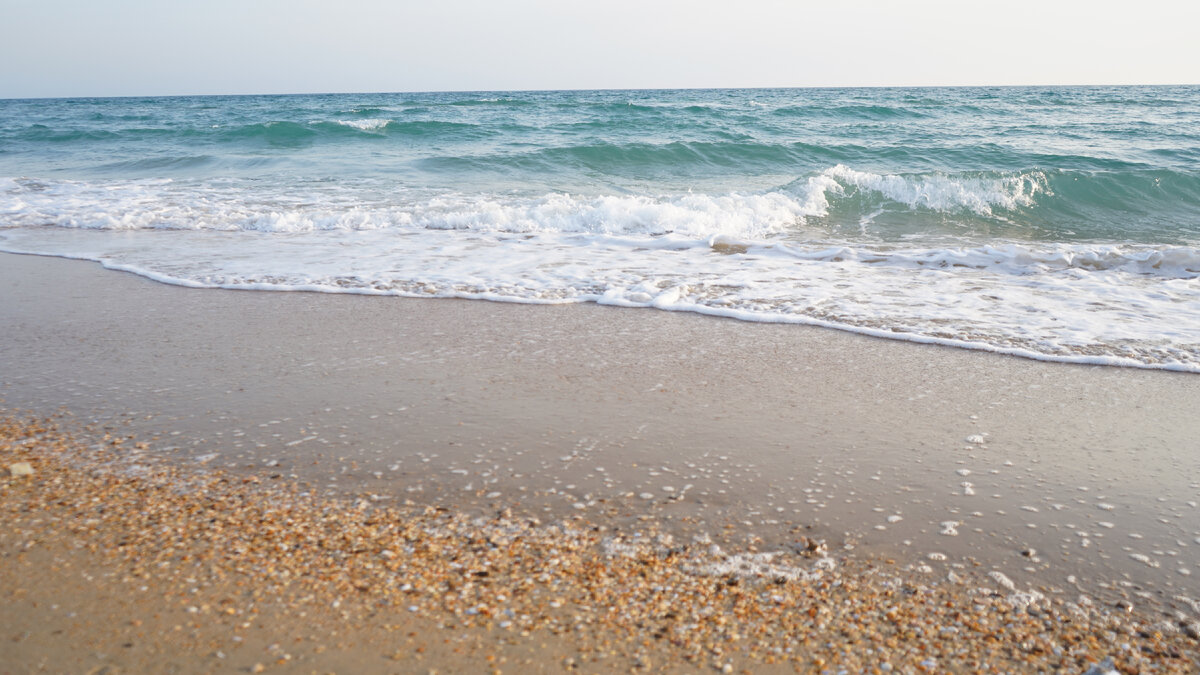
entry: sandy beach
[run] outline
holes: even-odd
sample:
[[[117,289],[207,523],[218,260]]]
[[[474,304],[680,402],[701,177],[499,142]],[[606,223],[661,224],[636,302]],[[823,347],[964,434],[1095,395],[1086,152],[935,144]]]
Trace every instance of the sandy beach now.
[[[1196,445],[1200,384],[1195,375],[1044,362],[797,326],[758,324],[653,310],[184,289],[74,261],[0,254],[0,394],[8,421],[1,443],[5,465],[29,462],[33,476],[3,476],[3,627],[10,672],[87,672],[93,668],[219,672],[285,669],[300,672],[528,672],[535,670],[818,670],[840,664],[850,670],[1081,671],[1111,656],[1122,671],[1195,672],[1197,651],[1200,460]],[[230,505],[219,532],[197,515],[214,502]],[[161,505],[161,520],[149,518],[145,504]]]

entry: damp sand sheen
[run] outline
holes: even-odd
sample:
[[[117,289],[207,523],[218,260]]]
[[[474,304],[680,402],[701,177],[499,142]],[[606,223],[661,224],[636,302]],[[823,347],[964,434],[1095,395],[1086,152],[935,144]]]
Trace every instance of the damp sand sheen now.
[[[823,672],[1196,672],[1200,623],[1200,489],[1197,279],[1200,173],[1189,147],[1196,88],[1117,88],[528,93],[91,100],[44,106],[5,100],[0,140],[21,151],[0,156],[0,373],[4,663],[63,672]]]

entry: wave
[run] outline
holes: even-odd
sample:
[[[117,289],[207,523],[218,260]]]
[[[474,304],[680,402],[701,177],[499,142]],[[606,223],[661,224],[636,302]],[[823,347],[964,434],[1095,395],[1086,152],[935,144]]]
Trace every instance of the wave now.
[[[722,236],[743,240],[760,240],[788,231],[809,216],[822,213],[828,208],[820,189],[800,198],[776,192],[753,195],[734,194],[720,195],[690,194],[676,197],[612,196],[580,198],[557,193],[533,200],[511,201],[484,200],[444,206],[440,204],[418,210],[409,222],[414,226],[430,229],[462,229],[516,233],[541,232],[617,235],[679,235],[694,239]]]
[[[184,171],[209,166],[219,161],[217,157],[210,155],[188,155],[186,156],[175,156],[153,157],[134,160],[127,160],[108,163],[97,168],[108,171],[119,171],[123,173],[146,173],[166,171]]]
[[[39,123],[35,123],[13,134],[17,140],[29,142],[72,143],[83,141],[105,141],[121,137],[119,133],[105,129],[90,129],[58,128]]]
[[[618,118],[624,115],[632,114],[642,116],[646,114],[657,115],[669,112],[678,108],[671,106],[657,105],[645,102],[635,102],[631,100],[603,101],[583,101],[563,102],[552,105],[559,110],[588,114],[603,114]]]
[[[862,150],[853,146],[824,147],[801,142],[773,143],[748,142],[748,138],[735,136],[729,140],[681,140],[655,143],[645,142],[618,143],[604,142],[538,148],[534,150],[501,149],[497,151],[462,155],[435,155],[420,160],[420,168],[441,173],[484,172],[513,169],[550,175],[574,172],[620,177],[649,178],[684,175],[701,176],[715,174],[795,174],[798,167],[835,163],[860,155]],[[602,134],[606,125],[602,122],[580,122],[580,126],[594,127],[597,134]],[[728,135],[714,129],[708,135],[718,137]]]
[[[852,187],[877,193],[887,199],[914,208],[924,208],[944,212],[965,210],[982,215],[991,215],[993,208],[1009,209],[1033,205],[1035,196],[1047,191],[1047,179],[1042,171],[1034,171],[1012,175],[951,175],[937,174],[908,177],[892,174],[883,175],[851,169],[843,165],[837,165],[821,174],[836,180],[843,190]]]
[[[873,266],[887,266],[934,270],[983,270],[1017,276],[1028,276],[1067,271],[1092,272],[1119,271],[1131,274],[1168,279],[1200,279],[1200,248],[1189,247],[1109,244],[1063,244],[997,243],[971,247],[927,248],[902,248],[888,249],[858,245],[841,245],[815,248],[781,244],[759,252],[769,252],[807,261],[837,263],[850,262]]]
[[[812,160],[804,151],[810,146],[732,142],[677,141],[665,143],[637,143],[619,144],[607,143],[540,149],[536,154],[552,163],[566,163],[607,172],[618,170],[659,169],[676,172],[682,166],[694,167],[703,165],[744,169],[752,167],[772,168]]]
[[[1186,243],[1200,240],[1200,176],[1192,172],[1137,168],[1107,171],[1077,171],[1038,169],[980,172],[928,172],[916,174],[883,174],[857,170],[838,165],[821,173],[837,182],[830,197],[836,216],[844,221],[915,223],[917,233],[940,225],[955,231],[1005,236],[1028,236],[1046,240],[1101,239]],[[940,219],[912,220],[923,212],[940,215]]]
[[[1197,248],[996,243],[980,246],[872,247],[861,242],[743,243],[719,235],[703,240],[672,234],[645,236],[542,232],[523,235],[474,229],[291,233],[284,237],[242,232],[128,232],[117,238],[106,232],[34,227],[0,230],[0,250],[84,258],[162,281],[194,287],[479,299],[540,304],[584,302],[691,312],[755,321],[819,325],[881,337],[978,349],[1045,360],[1200,372],[1200,287],[1200,252]]]
[[[344,114],[353,115],[366,118],[379,117],[390,114],[395,111],[387,108],[369,106],[363,106],[346,109],[341,112]]]
[[[200,229],[286,232],[404,228],[459,229],[495,232],[585,232],[598,234],[681,235],[701,239],[719,234],[750,242],[816,236],[852,236],[884,242],[898,242],[909,238],[946,236],[1092,242],[1099,241],[1193,246],[1200,238],[1200,177],[1169,171],[1093,173],[1040,170],[901,174],[875,173],[838,164],[768,190],[671,194],[463,193],[441,190],[429,195],[403,191],[393,194],[291,185],[278,194],[254,182],[39,181],[19,178],[0,196],[0,226],[46,225],[93,229]],[[164,166],[174,169],[210,165],[209,156],[151,158],[120,167],[122,171],[153,174]],[[633,163],[638,149],[600,148],[575,161],[581,164],[603,152],[623,153]],[[675,144],[665,150],[686,157],[699,151],[714,152],[714,148]],[[301,202],[291,195],[300,188],[305,192]]]
[[[131,127],[100,130],[55,129],[44,125],[33,125],[16,135],[19,141],[43,143],[113,142],[146,140],[158,143],[174,141],[192,148],[198,142],[236,143],[259,142],[282,147],[307,145],[322,140],[359,139],[369,136],[382,139],[390,136],[439,138],[453,136],[461,140],[483,138],[513,131],[511,126],[432,120],[398,120],[380,117],[348,118],[347,119],[299,121],[279,120],[232,125],[189,126],[180,128]]]
[[[477,98],[473,98],[457,99],[443,103],[443,105],[462,107],[486,106],[509,107],[520,107],[537,105],[538,102],[520,98],[496,96],[484,96]]]
[[[831,118],[851,120],[892,120],[928,118],[929,114],[907,107],[880,105],[847,105],[828,107],[806,105],[800,106],[788,105],[772,109],[771,114],[776,116],[808,118]]]
[[[357,120],[338,120],[332,123],[322,122],[312,123],[319,129],[335,132],[350,129],[376,136],[386,136],[393,135],[409,137],[452,137],[460,140],[481,138],[498,134],[504,131],[505,127],[486,127],[478,124],[459,122],[428,120],[399,121],[385,118],[368,118]]]
[[[279,232],[306,232],[328,230],[370,230],[408,228],[518,233],[543,232],[662,235],[676,233],[699,239],[718,234],[756,240],[778,234],[827,209],[824,192],[828,179],[817,177],[809,194],[690,194],[671,196],[574,196],[555,192],[537,197],[447,194],[425,199],[391,201],[368,206],[351,197],[309,195],[308,204],[296,205],[284,195],[256,195],[234,190],[188,187],[169,181],[74,182],[15,179],[0,194],[0,224],[11,227],[42,226],[105,230],[159,229]]]
[[[318,135],[318,131],[308,124],[290,121],[268,121],[264,122],[230,127],[219,127],[213,130],[215,136],[220,140],[232,140],[236,141],[255,140],[261,140],[273,145],[281,145],[286,146],[300,144],[311,141]],[[208,135],[208,130],[194,130],[192,135]]]
[[[337,120],[336,124],[357,129],[361,131],[379,131],[391,124],[391,119],[369,118],[356,120]]]

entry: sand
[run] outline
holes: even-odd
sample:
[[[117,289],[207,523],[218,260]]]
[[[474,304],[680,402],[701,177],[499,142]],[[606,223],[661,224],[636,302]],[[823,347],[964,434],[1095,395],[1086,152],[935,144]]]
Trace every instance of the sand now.
[[[1,577],[6,591],[0,627],[9,638],[5,667],[20,671],[97,672],[420,672],[540,672],[548,670],[769,672],[836,668],[859,672],[1088,670],[1100,663],[1126,671],[1188,672],[1196,666],[1198,622],[1153,622],[1050,591],[1019,590],[1005,577],[968,571],[935,582],[896,569],[893,561],[869,562],[833,556],[821,543],[799,535],[790,551],[729,554],[704,544],[682,544],[654,528],[621,534],[587,522],[547,525],[506,513],[472,520],[443,510],[379,508],[363,500],[318,499],[292,483],[267,484],[218,471],[186,472],[161,461],[147,463],[115,436],[89,446],[45,422],[8,420],[0,425],[0,461],[11,473],[0,480]]]
[[[463,518],[507,513],[541,523],[605,528],[606,536],[652,530],[699,552],[796,551],[797,541],[823,541],[844,582],[883,567],[912,587],[934,588],[970,608],[978,596],[964,590],[988,586],[999,598],[1036,590],[1065,611],[1081,597],[1169,633],[1194,621],[1197,471],[1195,410],[1200,409],[1200,381],[1190,375],[1046,363],[793,326],[758,325],[689,315],[587,306],[537,307],[478,302],[180,289],[74,261],[0,255],[0,386],[8,411],[69,411],[58,423],[81,439],[105,433],[125,439],[126,460],[208,475],[217,470],[267,483],[306,485],[311,494],[407,512],[435,505]],[[530,657],[543,666],[575,646],[569,638]],[[636,666],[637,650],[621,649],[622,667]],[[381,630],[377,621],[363,621],[355,636]],[[9,612],[4,623],[44,624]],[[429,625],[408,631],[429,638]],[[80,556],[66,540],[53,544]]]

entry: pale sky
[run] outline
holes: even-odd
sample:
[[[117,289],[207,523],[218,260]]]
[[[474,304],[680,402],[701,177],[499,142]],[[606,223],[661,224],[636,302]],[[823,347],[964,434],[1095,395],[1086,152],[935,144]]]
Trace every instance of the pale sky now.
[[[574,0],[340,0],[0,0],[0,97],[622,88],[1200,83],[1200,1],[1018,0],[828,0],[819,2],[763,0]]]

